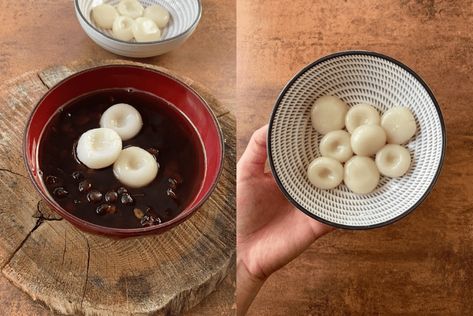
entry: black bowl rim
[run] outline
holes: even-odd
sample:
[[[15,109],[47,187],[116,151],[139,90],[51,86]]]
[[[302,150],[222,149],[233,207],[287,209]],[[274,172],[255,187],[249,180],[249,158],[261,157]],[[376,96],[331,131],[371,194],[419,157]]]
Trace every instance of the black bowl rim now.
[[[445,157],[446,147],[446,129],[440,107],[434,95],[431,90],[422,78],[410,68],[396,59],[383,54],[371,51],[357,50],[348,50],[330,54],[316,60],[306,66],[295,75],[284,87],[278,96],[272,111],[269,124],[267,139],[267,146],[268,158],[271,170],[277,184],[282,192],[292,204],[307,215],[321,222],[337,228],[356,230],[363,230],[383,227],[398,221],[408,215],[422,203],[431,192],[437,181],[441,171]],[[442,133],[442,149],[441,158],[435,175],[430,185],[420,199],[410,208],[401,214],[387,221],[371,225],[355,226],[336,223],[322,218],[308,211],[293,199],[284,187],[276,172],[272,157],[271,142],[271,134],[275,115],[283,97],[296,80],[311,68],[328,60],[343,56],[351,56],[349,55],[359,56],[357,55],[371,56],[387,60],[401,67],[413,76],[422,85],[429,95],[435,106],[440,121]]]
[[[175,227],[190,218],[209,198],[216,188],[224,168],[225,158],[225,143],[223,131],[216,115],[205,99],[193,88],[184,82],[179,78],[173,77],[159,70],[150,67],[131,64],[107,64],[88,68],[77,72],[64,78],[53,86],[40,98],[31,111],[25,126],[23,137],[23,143],[22,147],[23,161],[29,177],[34,187],[41,197],[46,203],[52,207],[54,211],[60,215],[66,220],[81,230],[90,232],[101,235],[112,237],[132,237],[151,234],[158,234]],[[200,202],[190,209],[186,215],[178,220],[175,220],[178,216],[164,223],[148,227],[134,228],[121,228],[109,227],[95,224],[80,218],[63,209],[60,205],[55,202],[54,199],[43,191],[36,182],[27,158],[27,133],[33,117],[38,107],[49,94],[65,82],[84,73],[100,69],[114,67],[137,68],[155,72],[176,81],[188,89],[200,99],[210,114],[217,127],[221,149],[221,153],[220,166],[214,182]],[[69,215],[73,220],[68,219]],[[67,214],[65,217],[63,213]]]
[[[196,27],[200,20],[202,15],[202,4],[201,0],[195,0],[198,4],[198,13],[196,18],[190,26],[184,31],[170,38],[165,39],[156,41],[144,42],[132,42],[120,40],[112,37],[104,33],[86,19],[82,11],[79,7],[78,0],[74,0],[75,9],[79,14],[81,19],[93,29],[101,35],[109,39],[119,43],[131,45],[136,45],[143,46],[156,44],[170,42],[180,38],[185,35],[191,30],[192,30]]]

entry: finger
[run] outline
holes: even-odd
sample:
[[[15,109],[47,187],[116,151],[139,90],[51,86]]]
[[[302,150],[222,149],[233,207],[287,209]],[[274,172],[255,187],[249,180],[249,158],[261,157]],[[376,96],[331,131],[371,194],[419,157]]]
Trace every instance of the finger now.
[[[248,175],[257,175],[264,174],[264,170],[265,164],[267,157],[267,147],[266,149],[268,125],[265,125],[259,129],[254,132],[245,150],[238,163],[237,167],[237,171],[239,176],[244,177]]]
[[[293,217],[300,217],[300,220],[304,223],[309,225],[312,234],[310,244],[319,238],[335,229],[334,227],[323,223],[319,221],[312,218],[306,214],[300,211],[301,210],[294,209],[295,213]]]
[[[307,221],[308,220],[312,229],[313,234],[314,238],[314,241],[320,237],[330,232],[335,230],[335,228],[334,227],[323,223],[317,220],[315,220],[311,218],[306,215],[308,217]]]
[[[329,225],[316,221],[314,221],[311,225],[315,237],[318,238],[330,232],[335,230],[335,228]]]

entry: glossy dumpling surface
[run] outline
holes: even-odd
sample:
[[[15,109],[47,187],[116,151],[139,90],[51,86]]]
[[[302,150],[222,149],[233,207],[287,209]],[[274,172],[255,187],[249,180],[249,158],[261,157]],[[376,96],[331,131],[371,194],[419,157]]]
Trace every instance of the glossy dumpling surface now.
[[[77,158],[86,166],[92,169],[99,169],[107,167],[113,164],[118,157],[122,149],[122,140],[118,134],[114,130],[107,128],[95,128],[87,131],[81,135],[78,141],[76,149]]]
[[[138,134],[141,129],[143,124],[141,116],[139,112],[132,106],[128,104],[124,103],[120,103],[112,106],[107,109],[102,115],[100,121],[100,126],[105,128],[109,128],[115,130],[120,136],[124,141],[132,138]]]
[[[358,155],[365,156],[369,156],[373,155],[385,145],[386,141],[386,134],[384,130],[378,125],[361,125],[355,129],[351,136],[351,146],[354,153]]]
[[[411,157],[409,151],[405,147],[395,144],[388,144],[381,149],[376,155],[375,161],[378,168],[381,174],[385,176],[392,177],[400,177],[404,175],[408,170],[410,166],[411,162]]]
[[[340,162],[332,158],[324,157],[320,157],[313,160],[310,164],[308,168],[307,173],[309,180],[312,184],[318,188],[323,189],[330,189],[334,188],[340,184],[343,179],[343,167]]]
[[[160,5],[154,5],[147,7],[144,11],[144,16],[153,20],[159,28],[163,29],[168,24],[170,19],[170,15],[168,11],[163,7]]]
[[[117,7],[118,11],[122,16],[126,16],[135,19],[142,16],[144,11],[144,8],[139,1],[135,0],[121,0]]]
[[[161,39],[161,32],[154,21],[148,18],[144,17],[139,17],[141,18],[136,19],[133,25],[132,29],[134,37],[137,42],[146,42],[157,41]]]
[[[133,33],[132,29],[134,22],[132,18],[124,16],[120,16],[114,20],[112,31],[114,36],[114,37],[120,40],[124,41],[128,41],[132,40],[134,36]]]
[[[115,8],[112,6],[108,4],[102,4],[97,6],[92,9],[92,16],[95,23],[98,27],[107,29],[111,29],[115,20],[119,15]]]
[[[135,188],[146,186],[154,180],[158,172],[158,165],[154,157],[147,151],[141,148],[132,146],[123,149],[115,162],[113,166],[113,171],[116,178],[122,183],[130,187]]]
[[[331,131],[344,129],[345,123],[345,116],[348,110],[348,106],[344,101],[339,98],[335,96],[322,96],[315,101],[312,107],[311,112],[311,117],[312,125],[316,131],[322,134],[325,134]]]
[[[372,158],[360,156],[354,156],[345,164],[344,169],[344,182],[347,187],[352,191],[359,194],[366,194],[371,192],[375,189],[378,184],[380,176],[379,172],[375,163]]]
[[[362,103],[354,106],[349,109],[346,115],[345,120],[345,125],[349,133],[353,133],[356,128],[362,125],[369,125],[367,124],[376,125],[380,125],[380,116],[377,110],[372,106],[368,104]]]
[[[319,147],[320,152],[324,157],[328,157],[333,158],[341,162],[345,162],[352,157],[353,153],[350,142],[350,134],[342,130],[332,131],[328,133],[321,139]]]
[[[416,124],[415,119],[412,113],[408,108],[404,107],[396,107],[390,109],[384,113],[381,119],[381,126],[385,129],[387,137],[387,142],[393,144],[403,144],[413,137],[416,131]]]

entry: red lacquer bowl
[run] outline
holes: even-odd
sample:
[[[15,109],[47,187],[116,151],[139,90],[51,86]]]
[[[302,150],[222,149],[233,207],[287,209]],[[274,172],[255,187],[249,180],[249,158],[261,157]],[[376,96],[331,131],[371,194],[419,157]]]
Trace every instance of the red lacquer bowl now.
[[[47,203],[59,214],[74,225],[83,230],[94,233],[118,237],[136,236],[153,233],[160,233],[175,226],[190,217],[206,200],[212,192],[220,175],[223,166],[224,146],[222,133],[217,120],[207,103],[191,88],[182,82],[154,69],[128,65],[111,65],[89,69],[73,75],[63,80],[46,93],[33,110],[26,127],[23,147],[25,163],[32,181],[35,187]],[[195,127],[202,141],[205,160],[203,176],[199,181],[201,183],[200,188],[187,207],[176,217],[171,220],[155,226],[129,229],[113,228],[98,225],[88,222],[73,215],[61,207],[48,192],[38,172],[38,149],[44,129],[49,120],[60,107],[77,97],[96,90],[109,88],[132,88],[151,93],[168,101],[184,113]]]

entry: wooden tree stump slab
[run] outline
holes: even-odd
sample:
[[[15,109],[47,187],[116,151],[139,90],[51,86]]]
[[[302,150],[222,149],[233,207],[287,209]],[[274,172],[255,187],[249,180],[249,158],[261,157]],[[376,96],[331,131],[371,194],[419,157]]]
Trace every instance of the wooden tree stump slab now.
[[[156,314],[177,314],[193,306],[214,290],[233,266],[235,257],[235,118],[204,86],[187,78],[178,77],[202,95],[216,113],[224,133],[226,143],[224,169],[216,189],[207,202],[188,220],[162,235],[117,240],[85,233],[77,229],[51,211],[35,191],[28,178],[22,159],[21,147],[24,127],[29,113],[41,96],[53,85],[65,77],[78,71],[101,64],[134,64],[158,69],[172,76],[177,77],[171,71],[159,67],[117,60],[89,61],[65,66],[56,66],[37,72],[30,72],[4,85],[0,93],[0,262],[3,274],[18,287],[53,310],[66,314],[105,315]]]

